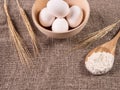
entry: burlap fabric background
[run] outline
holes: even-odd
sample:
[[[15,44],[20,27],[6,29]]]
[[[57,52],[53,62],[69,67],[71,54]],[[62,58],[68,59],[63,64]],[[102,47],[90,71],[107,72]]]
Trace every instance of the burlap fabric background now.
[[[64,52],[70,50],[75,43],[74,40],[77,39],[82,39],[87,34],[98,30],[120,19],[120,0],[89,0],[89,1],[91,8],[91,15],[88,23],[81,33],[71,38],[62,40],[49,39],[40,32],[37,29],[34,25],[31,18],[31,9],[34,2],[34,0],[19,0],[21,5],[26,11],[34,29],[37,35],[38,41],[41,47],[41,55],[40,57],[33,60],[35,67],[31,69],[31,72],[27,71],[21,64],[17,53],[15,48],[12,44],[12,42],[10,38],[9,30],[7,26],[6,17],[3,8],[3,0],[0,0],[0,90],[120,90],[120,42],[118,42],[116,53],[116,57],[114,65],[112,70],[108,73],[102,76],[94,76],[89,73],[85,68],[84,63],[84,59],[86,55],[91,49],[96,47],[96,46],[105,42],[109,40],[115,35],[118,30],[119,26],[115,28],[114,29],[113,31],[108,34],[103,39],[99,40],[92,45],[88,48],[79,50],[67,56],[64,55]],[[29,35],[24,25],[18,10],[15,0],[9,0],[9,5],[8,3],[9,11],[15,26],[26,42],[29,49],[32,53],[32,48]]]

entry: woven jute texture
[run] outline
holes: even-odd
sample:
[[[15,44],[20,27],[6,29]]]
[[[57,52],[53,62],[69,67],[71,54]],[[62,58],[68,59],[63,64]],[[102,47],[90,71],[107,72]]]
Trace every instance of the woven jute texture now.
[[[100,76],[94,76],[89,73],[86,69],[84,63],[84,61],[85,57],[90,50],[103,43],[112,39],[114,35],[118,32],[119,28],[119,25],[112,31],[109,33],[103,38],[97,41],[89,47],[87,48],[78,50],[66,56],[65,53],[72,48],[76,44],[75,40],[80,40],[88,34],[103,28],[104,27],[115,22],[120,19],[120,0],[89,0],[90,5],[91,9],[91,13],[90,18],[85,28],[77,35],[73,37],[66,39],[60,40],[52,39],[48,38],[39,31],[38,30],[35,26],[32,20],[31,13],[31,9],[34,2],[34,0],[19,0],[19,1],[21,5],[25,10],[28,16],[34,30],[37,36],[38,41],[40,49],[41,52],[39,57],[32,60],[34,64],[34,67],[29,70],[22,66],[19,59],[18,55],[12,40],[11,39],[10,33],[7,25],[6,16],[4,12],[3,5],[3,0],[0,0],[0,90],[120,90],[120,42],[118,42],[117,46],[114,66],[110,72],[104,75]],[[10,15],[17,30],[23,38],[23,39],[26,43],[31,53],[33,53],[30,38],[27,30],[23,22],[17,7],[15,0],[8,0],[8,4]]]

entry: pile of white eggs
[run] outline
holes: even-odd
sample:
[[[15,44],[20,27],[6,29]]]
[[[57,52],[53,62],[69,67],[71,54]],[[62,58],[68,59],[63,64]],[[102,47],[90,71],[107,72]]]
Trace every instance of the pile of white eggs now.
[[[47,4],[47,7],[44,8],[40,11],[39,16],[39,20],[41,25],[45,27],[51,27],[52,31],[55,32],[59,32],[57,33],[63,32],[67,32],[69,29],[69,27],[74,28],[78,26],[79,26],[83,19],[83,13],[82,9],[78,6],[75,5],[70,7],[69,6],[64,0],[49,0]]]

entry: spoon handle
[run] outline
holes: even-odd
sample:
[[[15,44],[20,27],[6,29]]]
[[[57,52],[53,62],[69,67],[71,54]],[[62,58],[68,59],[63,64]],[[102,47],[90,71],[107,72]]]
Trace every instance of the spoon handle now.
[[[104,47],[110,50],[111,54],[113,54],[114,56],[115,52],[115,51],[118,39],[120,38],[120,30],[118,33],[113,39],[102,45],[102,47]],[[103,51],[104,51],[104,50],[103,49]]]

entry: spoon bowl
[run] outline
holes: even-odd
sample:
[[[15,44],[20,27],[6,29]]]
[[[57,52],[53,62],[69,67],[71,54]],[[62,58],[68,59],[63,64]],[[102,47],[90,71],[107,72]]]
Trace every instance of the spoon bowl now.
[[[85,59],[85,63],[86,67],[88,70],[89,71],[93,74],[97,75],[104,74],[111,70],[111,69],[113,65],[115,54],[116,45],[118,40],[120,36],[120,30],[117,35],[111,40],[97,47],[89,52]],[[107,65],[106,62],[105,61],[107,61]],[[98,56],[95,55],[100,55]],[[108,56],[105,55],[110,55]],[[92,56],[92,60],[91,58]],[[93,57],[94,55],[94,58]],[[93,61],[94,60],[94,63]]]
[[[90,9],[89,4],[87,0],[65,0],[63,1],[67,2],[70,6],[75,5],[79,6],[83,11],[84,15],[82,23],[77,27],[66,32],[60,33],[52,32],[50,28],[44,28],[39,22],[39,18],[38,20],[39,16],[39,12],[45,7],[46,7],[46,5],[49,0],[36,0],[34,4],[33,3],[32,12],[32,17],[33,21],[38,29],[39,30],[44,34],[49,37],[53,38],[60,39],[71,37],[79,33],[85,26],[89,18],[90,14]]]

